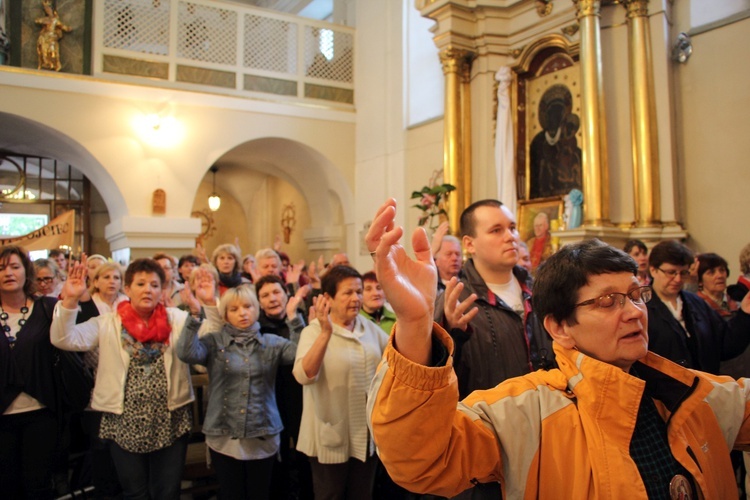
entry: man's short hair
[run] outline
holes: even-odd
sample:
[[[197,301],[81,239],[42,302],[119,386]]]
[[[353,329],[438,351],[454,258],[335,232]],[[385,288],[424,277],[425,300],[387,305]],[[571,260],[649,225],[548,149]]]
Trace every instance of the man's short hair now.
[[[264,248],[257,251],[255,255],[256,262],[259,264],[261,260],[266,259],[272,258],[277,260],[277,261],[280,268],[282,264],[281,259],[279,255],[276,251],[271,248]]]
[[[61,255],[67,258],[66,254],[63,250],[59,249],[51,249],[48,254],[50,258],[56,258],[56,257]]]
[[[740,263],[740,269],[743,274],[750,274],[750,243],[743,247],[740,253],[739,259]]]
[[[438,249],[438,253],[441,249],[442,251],[443,243],[447,241],[452,242],[456,244],[461,248],[461,241],[456,237],[452,235],[446,235],[442,238],[440,247]]]
[[[153,273],[158,276],[162,287],[164,286],[166,280],[166,276],[164,271],[159,263],[153,259],[147,258],[140,258],[142,259],[137,259],[130,263],[126,270],[124,278],[124,285],[129,287],[132,283],[135,275],[142,272],[150,274]]]
[[[339,283],[348,278],[357,278],[362,280],[361,274],[355,269],[349,266],[343,265],[337,265],[326,272],[321,282],[321,290],[332,298],[335,297]]]
[[[538,268],[532,291],[533,309],[541,320],[550,314],[559,324],[565,321],[571,326],[577,323],[575,318],[576,304],[579,300],[578,291],[588,283],[589,277],[602,274],[627,272],[635,275],[637,271],[637,264],[628,254],[597,239],[593,239],[564,246],[550,257]]]
[[[463,210],[460,219],[460,232],[462,237],[465,236],[476,237],[476,221],[474,213],[478,208],[487,206],[488,207],[500,208],[504,205],[501,201],[494,199],[485,199],[473,203]]]
[[[644,242],[640,240],[636,239],[631,239],[625,242],[623,249],[624,252],[630,254],[633,248],[637,248],[646,253],[648,253],[648,249]]]
[[[694,255],[691,250],[681,243],[675,240],[666,240],[659,243],[653,247],[649,256],[649,267],[659,268],[665,263],[677,266],[690,266],[694,261]]]

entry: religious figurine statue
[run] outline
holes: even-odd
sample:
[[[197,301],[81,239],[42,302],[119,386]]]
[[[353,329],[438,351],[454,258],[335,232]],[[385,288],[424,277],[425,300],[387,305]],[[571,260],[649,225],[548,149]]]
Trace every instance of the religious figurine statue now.
[[[64,24],[61,20],[56,10],[52,9],[51,0],[42,0],[42,5],[46,15],[47,16],[36,19],[35,23],[42,26],[37,42],[38,65],[38,69],[47,69],[57,71],[61,71],[60,50],[59,40],[63,37],[63,32],[71,32],[72,28]]]
[[[565,195],[564,200],[565,212],[564,210],[565,229],[573,229],[579,227],[582,221],[582,213],[583,193],[577,189],[572,189],[569,194]]]

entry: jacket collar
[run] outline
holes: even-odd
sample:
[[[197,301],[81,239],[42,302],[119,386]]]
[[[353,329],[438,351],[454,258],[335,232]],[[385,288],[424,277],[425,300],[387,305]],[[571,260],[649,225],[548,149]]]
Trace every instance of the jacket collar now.
[[[470,258],[464,264],[462,270],[462,280],[468,284],[468,293],[477,293],[478,300],[483,300],[493,306],[500,305],[504,305],[487,286],[485,281],[477,271],[472,258]],[[524,296],[524,301],[527,303],[531,296],[531,285],[532,279],[529,273],[525,269],[517,265],[513,269],[513,275],[520,283]]]
[[[560,371],[566,376],[568,394],[574,398],[584,420],[589,419],[591,424],[607,429],[607,433],[623,446],[628,446],[634,429],[640,401],[644,393],[661,402],[665,417],[669,418],[676,424],[683,421],[686,417],[712,390],[711,384],[701,379],[693,372],[650,352],[641,360],[633,365],[632,375],[615,366],[595,359],[576,350],[565,349],[554,341],[553,346]]]

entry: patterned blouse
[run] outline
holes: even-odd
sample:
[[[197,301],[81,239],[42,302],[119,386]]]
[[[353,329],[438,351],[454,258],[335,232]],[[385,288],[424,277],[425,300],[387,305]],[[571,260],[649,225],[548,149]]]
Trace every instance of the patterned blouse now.
[[[132,453],[147,453],[170,446],[176,439],[190,431],[192,427],[192,415],[189,404],[169,412],[167,404],[167,379],[163,353],[166,348],[164,344],[152,343],[142,344],[136,341],[123,328],[122,335],[123,348],[131,355],[125,386],[123,414],[103,413],[100,430],[100,438],[113,440],[123,449]]]

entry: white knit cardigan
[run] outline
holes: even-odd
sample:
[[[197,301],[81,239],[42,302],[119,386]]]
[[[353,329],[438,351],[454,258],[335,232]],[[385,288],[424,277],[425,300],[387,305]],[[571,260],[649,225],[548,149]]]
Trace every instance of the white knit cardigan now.
[[[366,399],[369,386],[388,340],[388,336],[373,322],[358,316],[353,332],[335,324],[319,373],[313,378],[307,378],[302,367],[302,360],[320,333],[321,329],[318,320],[314,320],[302,331],[293,371],[296,380],[303,385],[303,410],[297,449],[308,456],[316,457],[320,463],[329,464],[344,463],[351,457],[363,461],[374,452],[374,446],[367,427],[366,408]]]

